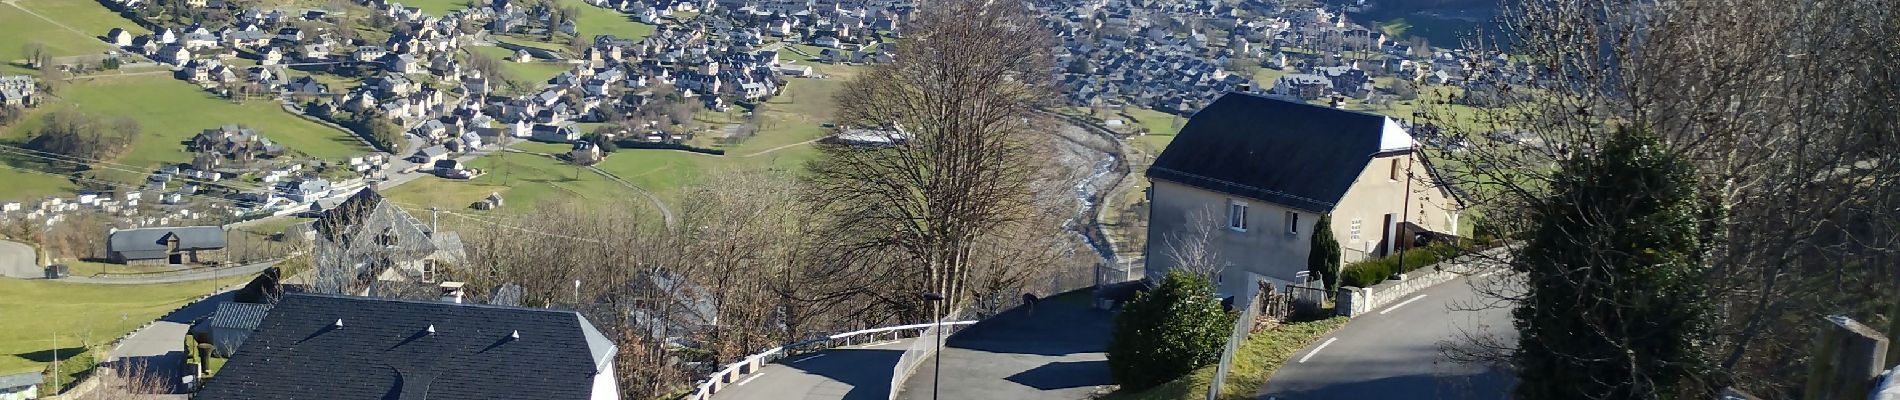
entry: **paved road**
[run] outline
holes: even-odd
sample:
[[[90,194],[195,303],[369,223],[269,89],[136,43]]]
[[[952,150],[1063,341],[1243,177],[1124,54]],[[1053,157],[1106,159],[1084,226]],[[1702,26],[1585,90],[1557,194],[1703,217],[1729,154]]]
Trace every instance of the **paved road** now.
[[[208,316],[215,312],[218,303],[231,301],[235,292],[224,291],[205,300],[188,305],[161,318],[150,325],[137,331],[109,352],[104,365],[116,368],[141,368],[150,376],[158,378],[162,382],[167,383],[161,391],[165,393],[182,393],[181,378],[184,374],[183,363],[185,359],[183,341],[192,321]]]
[[[1356,318],[1333,335],[1296,354],[1294,359],[1276,372],[1260,391],[1259,399],[1296,400],[1349,399],[1506,399],[1513,379],[1506,371],[1498,367],[1460,363],[1446,359],[1440,346],[1464,343],[1467,334],[1493,334],[1508,341],[1515,341],[1509,310],[1501,307],[1482,307],[1486,301],[1467,280],[1457,280],[1434,287],[1386,309]],[[1479,276],[1470,278],[1485,285],[1495,282],[1496,276]]]
[[[1112,316],[1109,312],[1090,309],[1083,305],[1045,299],[1032,314],[1020,308],[1003,313],[972,326],[949,339],[942,354],[942,372],[941,399],[1085,399],[1101,385],[1111,384],[1105,356],[1106,345],[1111,334]],[[899,397],[903,399],[932,399],[932,384],[936,369],[935,360],[926,360],[906,383]]]
[[[233,267],[198,270],[189,272],[156,274],[152,276],[87,277],[75,276],[59,279],[62,282],[90,284],[112,284],[127,285],[188,282],[224,278],[241,275],[246,276],[253,276],[274,265],[275,261],[258,263]]]
[[[884,400],[888,398],[891,372],[903,351],[914,339],[905,339],[900,341],[879,343],[867,346],[845,347],[784,359],[762,368],[760,372],[746,376],[713,396],[717,400],[765,399],[808,400],[829,400],[840,399],[863,400]]]
[[[27,244],[9,241],[0,241],[0,276],[16,278],[39,278],[44,276],[44,271],[37,264],[37,254],[34,248]]]

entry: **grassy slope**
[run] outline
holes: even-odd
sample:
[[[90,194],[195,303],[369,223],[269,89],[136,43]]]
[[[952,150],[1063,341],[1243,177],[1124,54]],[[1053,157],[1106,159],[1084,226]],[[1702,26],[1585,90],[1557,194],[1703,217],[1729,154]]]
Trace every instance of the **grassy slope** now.
[[[535,62],[523,63],[511,61],[513,53],[506,49],[490,46],[469,46],[468,50],[495,58],[500,61],[504,73],[508,74],[513,80],[532,83],[538,86],[553,77],[572,68],[572,64],[549,62]]]
[[[1324,320],[1283,325],[1271,330],[1255,333],[1242,343],[1222,388],[1221,399],[1251,399],[1273,373],[1300,350],[1325,336],[1350,320],[1344,316]],[[1209,365],[1178,379],[1138,393],[1115,392],[1102,399],[1106,400],[1194,400],[1205,399],[1216,369],[1215,365]]]
[[[53,341],[57,336],[62,360],[72,356],[86,344],[100,346],[117,337],[182,305],[187,301],[211,292],[212,288],[242,283],[250,277],[235,277],[214,282],[144,285],[90,285],[0,278],[0,321],[7,321],[5,329],[0,329],[0,375],[42,369],[50,363]]]
[[[14,5],[8,4],[0,4],[0,59],[12,61],[24,58],[22,52],[25,45],[31,42],[40,42],[52,53],[57,56],[66,56],[99,53],[113,49],[108,44],[93,37],[103,35],[106,31],[80,33],[67,30],[46,20],[37,17]],[[19,73],[20,69],[11,69],[7,73]],[[76,3],[83,0],[68,0]]]
[[[821,126],[826,123],[833,123],[836,116],[836,103],[833,98],[850,78],[856,76],[861,67],[815,64],[816,72],[829,76],[825,79],[790,78],[780,95],[765,102],[757,115],[761,120],[761,131],[756,135],[738,144],[730,146],[721,146],[734,155],[751,154],[815,139],[824,136],[828,129]]]
[[[608,9],[590,5],[581,0],[559,0],[564,5],[578,7],[580,14],[575,25],[581,37],[590,40],[596,35],[612,35],[637,41],[655,32],[655,26],[638,22],[632,16]]]
[[[424,12],[434,16],[442,16],[454,11],[464,9],[471,0],[405,0],[400,2],[402,6],[418,8]]]
[[[149,30],[123,17],[96,1],[82,0],[19,0],[15,3],[20,7],[27,9],[81,31],[90,36],[103,36],[113,28],[122,28],[135,35],[151,32]]]
[[[188,84],[160,74],[90,80],[72,84],[61,95],[61,100],[41,107],[34,112],[41,113],[60,107],[72,107],[92,115],[103,116],[127,116],[140,121],[144,133],[132,144],[132,150],[115,161],[120,164],[150,167],[163,163],[190,161],[190,157],[181,143],[204,129],[235,123],[255,128],[262,134],[292,149],[318,158],[334,160],[369,151],[347,133],[305,120],[282,110],[276,102],[258,101],[236,104],[215,97]],[[30,136],[32,123],[23,123],[8,128],[0,137],[7,141],[23,142]],[[126,176],[108,176],[123,181],[135,181],[143,176]]]
[[[636,193],[599,175],[560,161],[538,155],[511,153],[498,153],[471,161],[470,166],[486,171],[485,175],[469,181],[458,181],[427,177],[399,186],[384,193],[388,197],[413,208],[439,207],[447,210],[478,212],[468,209],[469,205],[495,192],[501,193],[507,204],[502,210],[533,208],[535,204],[562,199],[572,199],[605,203],[644,201],[635,197]]]

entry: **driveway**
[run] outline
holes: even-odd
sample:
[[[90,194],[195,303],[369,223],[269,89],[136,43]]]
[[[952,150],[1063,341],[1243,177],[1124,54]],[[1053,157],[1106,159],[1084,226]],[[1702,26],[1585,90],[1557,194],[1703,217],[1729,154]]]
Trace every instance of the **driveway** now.
[[[180,380],[185,374],[183,366],[185,358],[183,341],[192,321],[209,316],[215,312],[219,303],[232,301],[235,291],[225,291],[201,301],[186,306],[167,315],[137,331],[110,351],[104,365],[116,368],[139,368],[166,385],[160,390],[164,393],[184,393]]]
[[[16,242],[0,240],[0,276],[16,278],[40,278],[44,276],[44,271],[37,263],[37,253],[32,246]]]
[[[1087,399],[1099,386],[1111,384],[1105,354],[1106,346],[1111,335],[1112,313],[1091,309],[1083,305],[1051,299],[1040,303],[1033,314],[1020,307],[980,322],[950,338],[941,354],[943,384],[939,387],[941,399]],[[923,362],[916,372],[905,384],[899,399],[931,399],[937,360],[931,359]]]
[[[842,400],[888,400],[891,373],[903,351],[915,339],[904,339],[898,341],[879,343],[862,346],[843,347],[784,359],[761,368],[759,372],[746,376],[712,396],[716,400]]]
[[[1357,317],[1332,335],[1299,352],[1270,378],[1260,391],[1259,399],[1290,400],[1352,399],[1508,399],[1513,379],[1508,371],[1497,366],[1460,363],[1446,358],[1443,346],[1470,343],[1464,339],[1469,335],[1494,335],[1508,345],[1516,340],[1509,309],[1479,294],[1475,288],[1496,283],[1497,276],[1481,275],[1437,285],[1378,311]]]

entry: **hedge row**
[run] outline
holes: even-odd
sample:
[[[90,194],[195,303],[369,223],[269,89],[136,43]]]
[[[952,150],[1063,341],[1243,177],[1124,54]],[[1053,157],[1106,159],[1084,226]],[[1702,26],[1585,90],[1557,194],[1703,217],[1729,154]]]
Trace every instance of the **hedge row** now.
[[[725,151],[720,149],[702,148],[683,144],[652,142],[629,140],[616,141],[615,144],[619,149],[654,149],[677,150],[714,155],[724,155]]]
[[[1462,254],[1463,250],[1455,246],[1444,244],[1435,245],[1407,250],[1400,254],[1350,263],[1341,268],[1341,282],[1342,286],[1361,287],[1368,287],[1385,281],[1395,274],[1395,270],[1399,268],[1402,257],[1404,272],[1410,272]]]

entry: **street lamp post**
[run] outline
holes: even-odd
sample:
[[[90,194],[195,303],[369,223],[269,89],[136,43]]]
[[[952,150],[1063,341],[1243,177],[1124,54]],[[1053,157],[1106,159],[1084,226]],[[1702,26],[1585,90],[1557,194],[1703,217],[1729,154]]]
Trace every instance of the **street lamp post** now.
[[[923,298],[927,301],[932,302],[933,306],[934,325],[935,335],[935,351],[933,356],[934,360],[932,387],[932,400],[937,400],[939,395],[942,356],[941,352],[943,343],[942,317],[941,312],[944,296],[937,293],[924,293]]]
[[[1394,270],[1390,280],[1402,280],[1404,276],[1404,268],[1405,264],[1404,253],[1407,249],[1401,246],[1402,241],[1399,237],[1404,235],[1404,223],[1408,220],[1409,202],[1412,193],[1411,184],[1413,179],[1412,158],[1418,150],[1415,142],[1406,157],[1406,161],[1404,189],[1402,193],[1402,199],[1397,226],[1392,230],[1396,233],[1389,239],[1393,248],[1397,249],[1397,266]]]

